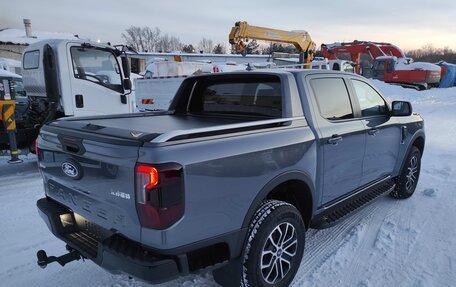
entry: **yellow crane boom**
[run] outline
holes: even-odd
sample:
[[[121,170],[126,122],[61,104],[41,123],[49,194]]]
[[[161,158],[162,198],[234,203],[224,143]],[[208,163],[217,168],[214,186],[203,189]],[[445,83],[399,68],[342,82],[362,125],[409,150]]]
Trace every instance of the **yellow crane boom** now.
[[[308,32],[304,31],[286,31],[268,28],[249,25],[247,22],[236,22],[229,35],[229,40],[230,44],[235,45],[237,49],[241,52],[245,50],[245,46],[244,41],[247,39],[254,39],[293,44],[302,54],[304,58],[300,59],[302,63],[311,63],[313,59],[313,55],[316,45],[311,38]]]

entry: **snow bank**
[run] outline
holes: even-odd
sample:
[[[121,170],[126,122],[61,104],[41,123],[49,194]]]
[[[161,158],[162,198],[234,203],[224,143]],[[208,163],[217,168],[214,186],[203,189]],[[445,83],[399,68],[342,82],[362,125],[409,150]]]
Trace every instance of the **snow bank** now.
[[[441,69],[439,66],[431,63],[421,62],[413,62],[409,64],[407,64],[403,62],[398,62],[395,68],[397,70],[424,70],[435,71],[440,73]]]
[[[21,78],[23,77],[19,75],[8,71],[6,70],[0,69],[0,76],[3,77],[10,77],[17,78]]]
[[[37,31],[33,31],[33,37],[27,37],[24,29],[8,29],[0,30],[0,42],[9,44],[28,45],[35,43],[42,40],[49,39],[64,39],[75,40],[80,39],[71,34],[66,33],[46,32]]]
[[[394,56],[380,56],[375,59],[380,60],[385,60],[392,59],[396,62],[395,69],[398,70],[425,70],[441,72],[441,67],[435,64],[424,62],[410,62],[414,60],[407,58],[398,58]]]

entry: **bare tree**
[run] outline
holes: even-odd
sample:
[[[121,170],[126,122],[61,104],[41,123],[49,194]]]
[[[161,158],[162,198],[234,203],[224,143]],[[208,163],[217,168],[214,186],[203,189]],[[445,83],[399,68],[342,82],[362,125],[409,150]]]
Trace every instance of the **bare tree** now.
[[[165,34],[161,36],[157,44],[157,48],[158,52],[165,52],[170,50],[170,38],[168,34]]]
[[[142,42],[142,30],[140,27],[132,26],[124,31],[126,32],[121,34],[122,38],[125,40],[126,44],[138,51],[143,51],[143,47],[144,45]]]
[[[182,50],[183,45],[178,37],[171,36],[170,41],[170,51],[178,51]]]
[[[212,52],[215,54],[226,54],[226,45],[223,43],[219,43],[213,48]]]
[[[213,41],[210,39],[203,38],[199,43],[198,46],[199,51],[201,51],[205,53],[211,53],[214,47]]]
[[[416,61],[432,62],[445,61],[451,63],[456,63],[456,52],[449,47],[440,48],[436,48],[431,44],[427,44],[421,47],[422,48],[406,51],[405,53],[408,57],[412,57]]]
[[[162,35],[161,30],[157,27],[154,28],[146,27],[141,28],[141,27],[132,26],[124,31],[126,33],[122,33],[122,38],[125,40],[126,44],[132,47],[136,50],[146,52],[160,51],[167,52],[175,50],[182,50],[182,44],[178,37],[170,36],[167,34]]]
[[[146,43],[146,51],[150,51],[148,52],[154,51],[156,50],[156,46],[160,38],[161,30],[157,27],[156,26],[153,30],[149,27],[144,27],[142,32],[143,34],[144,39]]]

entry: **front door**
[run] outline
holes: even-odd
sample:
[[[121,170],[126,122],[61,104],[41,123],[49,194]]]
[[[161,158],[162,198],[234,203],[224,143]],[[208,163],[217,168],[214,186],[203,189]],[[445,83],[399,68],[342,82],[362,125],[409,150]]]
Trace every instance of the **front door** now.
[[[78,45],[68,44],[69,61],[70,69],[73,71],[70,82],[71,86],[71,95],[73,103],[74,116],[81,116],[111,114],[126,113],[130,112],[128,96],[122,103],[121,96],[124,92],[122,81],[120,66],[115,55],[109,50],[91,46],[85,47]]]
[[[373,78],[382,81],[384,81],[385,77],[385,60],[376,60],[374,63],[373,74]]]
[[[346,82],[343,77],[333,76],[324,77],[326,78],[316,78],[310,79],[310,83],[317,106],[316,131],[318,133],[320,161],[322,164],[319,168],[322,178],[319,180],[322,192],[321,204],[324,205],[332,201],[342,198],[359,186],[362,174],[362,170],[363,158],[365,150],[365,128],[361,120],[354,117],[352,105],[349,95]]]
[[[366,184],[391,174],[396,164],[400,146],[401,136],[401,128],[396,118],[389,116],[388,108],[385,101],[377,91],[366,82],[356,79],[352,79],[351,82],[355,91],[356,99],[359,104],[361,114],[360,116],[366,129],[366,150],[363,165],[363,174],[361,184]]]

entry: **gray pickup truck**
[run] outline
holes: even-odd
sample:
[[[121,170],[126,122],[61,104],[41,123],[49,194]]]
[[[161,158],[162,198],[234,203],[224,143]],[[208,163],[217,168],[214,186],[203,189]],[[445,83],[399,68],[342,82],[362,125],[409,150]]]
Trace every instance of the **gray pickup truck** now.
[[[206,75],[187,78],[179,89],[168,111],[162,112],[65,119],[52,122],[42,128],[37,142],[39,166],[44,182],[45,197],[37,201],[39,213],[53,234],[66,243],[69,252],[59,257],[49,256],[42,250],[37,252],[38,264],[43,267],[52,262],[63,264],[85,257],[113,273],[125,273],[152,283],[164,282],[179,276],[204,270],[212,270],[216,281],[223,286],[288,286],[295,276],[302,259],[307,228],[327,228],[384,193],[399,199],[411,197],[419,179],[421,157],[425,145],[424,122],[418,114],[412,114],[411,104],[402,100],[388,104],[372,84],[363,77],[347,73],[312,70],[270,70]]]

